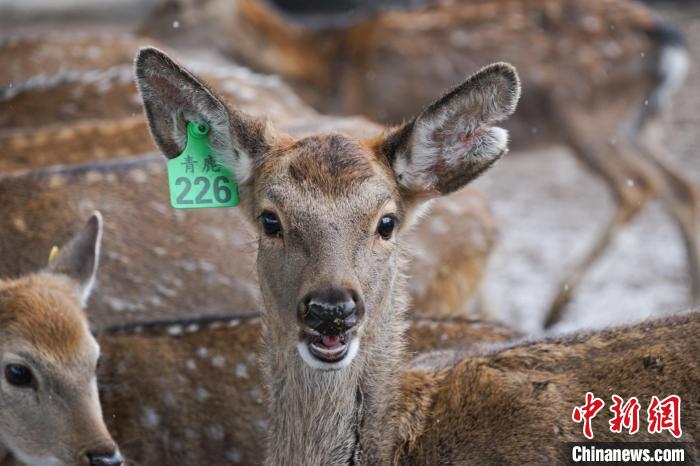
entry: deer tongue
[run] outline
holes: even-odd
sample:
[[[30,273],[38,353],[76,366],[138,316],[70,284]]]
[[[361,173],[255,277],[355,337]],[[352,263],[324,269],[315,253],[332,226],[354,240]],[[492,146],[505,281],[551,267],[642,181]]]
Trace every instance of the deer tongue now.
[[[342,342],[341,337],[340,335],[330,336],[324,336],[326,335],[322,336],[322,344],[326,347],[330,349],[332,349],[341,346]]]

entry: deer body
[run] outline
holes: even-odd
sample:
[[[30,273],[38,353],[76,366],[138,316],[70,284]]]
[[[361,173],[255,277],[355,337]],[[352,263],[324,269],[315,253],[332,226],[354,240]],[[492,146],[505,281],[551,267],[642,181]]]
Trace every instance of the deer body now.
[[[690,58],[682,35],[646,8],[628,0],[585,2],[574,0],[522,0],[436,1],[419,7],[376,12],[340,25],[314,26],[292,21],[266,1],[240,0],[232,7],[215,0],[207,0],[193,9],[177,1],[164,3],[194,27],[203,22],[218,27],[217,46],[259,70],[283,75],[306,101],[325,112],[367,115],[377,121],[396,124],[407,115],[415,114],[441,92],[492,60],[509,61],[519,68],[526,91],[519,111],[507,125],[516,145],[566,144],[581,163],[608,186],[617,209],[579,265],[564,277],[550,308],[546,325],[556,324],[590,266],[601,256],[618,231],[626,225],[656,196],[663,200],[680,233],[686,252],[692,301],[700,302],[700,247],[698,243],[698,189],[670,159],[657,132],[646,131],[658,119],[684,81]]]
[[[405,124],[367,141],[340,134],[320,134],[299,139],[280,133],[237,110],[229,109],[197,78],[156,49],[143,49],[136,60],[136,75],[154,139],[166,158],[178,154],[178,129],[183,121],[206,121],[213,130],[218,153],[233,168],[239,181],[241,205],[258,233],[257,269],[264,305],[261,360],[270,398],[270,437],[265,464],[384,464],[428,458],[447,462],[523,464],[520,460],[537,456],[545,463],[554,461],[548,449],[542,453],[533,430],[518,431],[481,417],[473,418],[467,406],[481,410],[481,399],[494,410],[518,407],[516,423],[530,422],[528,403],[514,404],[513,395],[537,392],[558,403],[542,423],[557,428],[555,420],[567,415],[576,392],[590,380],[601,379],[597,387],[611,387],[619,376],[623,394],[665,392],[673,383],[692,405],[686,432],[691,440],[699,430],[696,407],[698,380],[696,339],[675,338],[679,328],[686,337],[697,334],[697,315],[622,331],[594,335],[587,340],[537,343],[471,359],[458,356],[426,358],[404,382],[399,382],[405,362],[406,300],[404,277],[399,273],[403,258],[402,239],[425,201],[457,190],[491,166],[507,151],[507,133],[494,125],[514,112],[519,96],[519,81],[512,66],[497,63],[479,71]],[[474,453],[474,460],[465,458],[464,446],[474,433],[465,424],[498,438],[502,429],[515,435],[514,445],[523,449],[522,454],[509,453],[511,439],[489,445],[489,450]],[[597,361],[568,387],[561,371],[577,371],[572,362],[586,357]],[[639,375],[648,351],[669,367],[657,376]],[[448,425],[437,428],[445,412],[451,411]],[[623,363],[621,368],[609,353],[614,349]],[[509,367],[523,370],[508,380]],[[565,439],[572,430],[563,429]]]
[[[0,43],[0,56],[10,58],[0,77],[0,142],[5,148],[0,172],[70,163],[81,163],[146,154],[154,150],[141,112],[137,92],[132,80],[132,56],[134,48],[154,41],[145,37],[126,35],[45,34],[28,37],[11,37]],[[277,78],[252,73],[241,67],[228,63],[223,64],[214,57],[206,57],[192,63],[221,88],[227,98],[254,113],[263,113],[277,123],[288,123],[301,131],[306,127],[322,124],[324,118],[302,103],[294,93]],[[359,118],[348,118],[342,124],[358,131],[372,131],[377,127]],[[36,68],[36,63],[42,63],[42,69]],[[338,118],[327,118],[337,123]]]

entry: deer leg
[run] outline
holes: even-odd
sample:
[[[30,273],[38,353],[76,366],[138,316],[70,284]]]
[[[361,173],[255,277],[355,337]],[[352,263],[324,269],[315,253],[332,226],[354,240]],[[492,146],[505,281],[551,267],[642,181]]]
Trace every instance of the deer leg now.
[[[654,172],[654,168],[642,160],[631,158],[621,145],[611,146],[606,150],[595,148],[585,142],[578,131],[572,125],[566,127],[565,139],[578,159],[584,163],[607,184],[613,195],[615,203],[615,212],[599,235],[592,248],[586,255],[581,263],[568,273],[560,284],[546,316],[544,327],[549,328],[561,320],[565,309],[572,299],[575,291],[592,265],[600,258],[620,229],[633,220],[658,190],[658,177]],[[565,119],[559,121],[565,124]]]
[[[698,217],[700,201],[700,195],[696,186],[681,171],[673,162],[662,156],[660,151],[650,144],[640,144],[634,145],[645,157],[656,165],[665,178],[665,188],[662,194],[662,199],[668,207],[668,211],[680,232],[684,244],[690,282],[691,300],[693,305],[700,305],[700,246],[698,242]]]

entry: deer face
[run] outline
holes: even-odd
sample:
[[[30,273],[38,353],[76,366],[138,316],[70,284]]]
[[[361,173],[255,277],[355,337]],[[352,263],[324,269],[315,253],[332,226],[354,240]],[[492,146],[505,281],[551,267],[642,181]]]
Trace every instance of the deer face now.
[[[368,145],[341,135],[323,135],[290,142],[264,157],[252,184],[253,202],[249,208],[260,234],[258,253],[258,274],[267,309],[276,315],[275,320],[288,329],[276,344],[297,348],[303,360],[313,367],[336,368],[349,364],[357,353],[365,324],[381,305],[396,266],[399,228],[407,213],[394,175],[384,160]]]
[[[99,354],[99,348],[89,329],[81,304],[87,297],[95,274],[102,222],[98,214],[92,217],[82,232],[66,245],[45,271],[15,280],[0,281],[0,449],[13,455],[19,462],[29,465],[121,465],[121,459],[103,421],[98,395],[95,369]]]
[[[361,141],[339,134],[324,134],[298,140],[274,132],[268,126],[228,107],[196,78],[156,49],[143,49],[137,58],[136,72],[153,138],[167,158],[182,152],[187,121],[205,120],[213,130],[209,140],[220,157],[233,168],[239,183],[241,203],[259,234],[258,273],[273,341],[266,342],[283,351],[294,351],[310,367],[325,370],[337,370],[350,365],[362,347],[363,336],[392,317],[392,298],[402,236],[420,205],[429,199],[459,189],[494,163],[507,150],[507,132],[492,125],[513,112],[519,95],[519,82],[513,68],[501,63],[485,68],[441,98],[410,122],[373,140]]]

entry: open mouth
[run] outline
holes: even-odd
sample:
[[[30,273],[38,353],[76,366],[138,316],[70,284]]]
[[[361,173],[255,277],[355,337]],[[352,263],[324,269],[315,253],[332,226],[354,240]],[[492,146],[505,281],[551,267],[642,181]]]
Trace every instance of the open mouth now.
[[[319,335],[307,335],[306,339],[309,351],[313,356],[323,362],[330,363],[340,362],[347,355],[351,336],[349,332],[344,334],[331,336]]]

